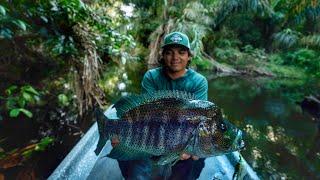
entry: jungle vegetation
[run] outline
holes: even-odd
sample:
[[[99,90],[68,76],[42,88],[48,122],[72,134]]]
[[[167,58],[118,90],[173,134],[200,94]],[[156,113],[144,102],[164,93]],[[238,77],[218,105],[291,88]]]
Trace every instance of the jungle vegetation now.
[[[47,177],[54,166],[46,169],[34,168],[33,164],[41,159],[51,148],[58,147],[65,138],[65,132],[71,136],[74,144],[93,122],[94,107],[105,107],[110,104],[117,98],[128,93],[140,91],[139,85],[143,74],[147,69],[158,65],[159,53],[161,41],[166,33],[173,31],[182,31],[190,37],[193,54],[192,67],[212,73],[220,73],[233,75],[264,76],[272,78],[320,78],[320,0],[200,0],[196,1],[176,0],[122,0],[2,0],[0,5],[0,115],[0,168],[4,172],[18,167],[18,176]],[[4,131],[4,124],[10,124],[11,129]],[[15,133],[22,133],[20,138],[15,137]],[[0,170],[0,179],[4,176]]]

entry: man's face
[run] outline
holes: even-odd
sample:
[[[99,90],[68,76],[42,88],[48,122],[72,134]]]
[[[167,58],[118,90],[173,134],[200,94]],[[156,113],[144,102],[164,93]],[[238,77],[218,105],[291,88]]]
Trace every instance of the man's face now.
[[[190,59],[191,58],[188,52],[188,49],[182,46],[171,46],[164,50],[163,57],[164,61],[164,65],[168,68],[169,71],[174,72],[180,72],[184,71],[187,66],[188,62]]]

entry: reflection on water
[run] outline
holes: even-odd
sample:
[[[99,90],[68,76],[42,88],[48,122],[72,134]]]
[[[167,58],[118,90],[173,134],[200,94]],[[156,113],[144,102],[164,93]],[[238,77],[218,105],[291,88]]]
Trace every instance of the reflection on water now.
[[[298,179],[302,177],[316,179],[320,179],[320,153],[319,136],[316,125],[308,115],[302,113],[300,107],[295,103],[302,100],[304,95],[307,95],[320,88],[320,83],[293,80],[259,79],[253,79],[237,77],[221,77],[217,78],[209,78],[209,99],[222,108],[224,113],[229,120],[246,132],[246,149],[241,153],[262,179]]]

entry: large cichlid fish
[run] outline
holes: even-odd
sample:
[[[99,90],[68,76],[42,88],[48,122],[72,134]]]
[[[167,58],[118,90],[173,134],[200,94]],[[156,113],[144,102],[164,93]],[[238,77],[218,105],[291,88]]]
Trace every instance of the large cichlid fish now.
[[[117,117],[110,118],[104,115],[102,111],[98,111],[97,117],[100,139],[96,151],[98,154],[107,140],[116,137],[119,139],[120,143],[112,149],[108,157],[120,160],[130,160],[147,158],[156,159],[157,165],[163,165],[176,162],[179,158],[179,155],[184,152],[201,158],[220,155],[241,149],[244,145],[242,138],[242,132],[225,120],[223,120],[220,109],[212,102],[200,100],[195,100],[193,95],[185,92],[177,91],[160,91],[149,94],[133,95],[121,98],[113,107],[116,112]]]

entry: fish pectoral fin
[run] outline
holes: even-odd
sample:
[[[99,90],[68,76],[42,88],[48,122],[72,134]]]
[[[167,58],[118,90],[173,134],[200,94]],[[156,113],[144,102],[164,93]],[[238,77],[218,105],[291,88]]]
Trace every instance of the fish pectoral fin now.
[[[165,155],[164,155],[160,157],[160,159],[155,163],[158,165],[165,165],[169,164],[173,165],[180,159],[179,156],[180,158],[180,153],[170,153]]]
[[[134,149],[135,148],[128,147],[124,145],[120,144],[119,144],[115,146],[107,156],[113,159],[122,160],[124,161],[129,160],[135,160],[147,158],[152,156],[152,154],[149,154],[149,153]]]

